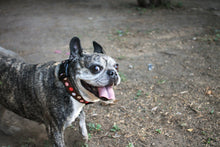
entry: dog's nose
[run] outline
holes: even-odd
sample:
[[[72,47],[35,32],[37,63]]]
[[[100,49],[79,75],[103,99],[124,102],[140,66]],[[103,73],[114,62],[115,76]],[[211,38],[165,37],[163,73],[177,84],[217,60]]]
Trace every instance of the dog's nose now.
[[[108,70],[107,73],[108,74],[110,78],[109,83],[110,85],[114,85],[112,84],[116,85],[118,81],[118,76],[116,71],[114,70]]]
[[[107,73],[110,77],[114,79],[117,74],[116,71],[112,70],[108,70]]]

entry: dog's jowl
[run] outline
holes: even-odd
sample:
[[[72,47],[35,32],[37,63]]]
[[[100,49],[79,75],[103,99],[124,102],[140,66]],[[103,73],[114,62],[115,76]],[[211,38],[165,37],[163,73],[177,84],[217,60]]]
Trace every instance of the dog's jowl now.
[[[64,130],[79,116],[81,130],[85,140],[88,141],[88,135],[85,122],[85,115],[83,111],[84,106],[101,100],[102,101],[113,102],[115,98],[113,87],[121,82],[118,72],[118,65],[115,60],[105,54],[102,47],[97,42],[93,42],[94,50],[94,54],[84,54],[79,40],[76,36],[70,40],[70,55],[69,59],[59,62],[50,62],[42,64],[27,64],[12,52],[4,49],[0,47],[0,105],[9,110],[14,112],[19,115],[28,119],[36,121],[45,124],[48,135],[53,145],[59,147],[65,147],[64,138]]]

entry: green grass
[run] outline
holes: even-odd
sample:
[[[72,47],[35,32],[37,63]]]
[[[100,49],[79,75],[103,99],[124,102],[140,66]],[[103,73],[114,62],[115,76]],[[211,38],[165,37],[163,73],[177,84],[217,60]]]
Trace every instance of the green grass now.
[[[160,129],[156,129],[155,131],[160,134],[161,134],[161,130]]]
[[[147,96],[145,97],[149,96],[149,93],[144,94]]]
[[[204,131],[202,131],[202,135],[206,135],[207,133]]]
[[[101,124],[99,124],[89,123],[88,126],[89,126],[89,130],[92,131],[101,131],[102,129],[101,128]]]
[[[210,42],[215,42],[220,41],[220,30],[219,29],[215,29],[213,28],[211,29],[209,34],[201,35],[203,36],[198,36],[197,40],[199,41]]]
[[[215,41],[219,41],[220,39],[220,30],[216,29],[215,32],[214,42]]]
[[[126,147],[134,147],[133,143],[129,143]]]
[[[206,144],[210,144],[212,139],[209,137],[206,142]]]
[[[89,147],[88,144],[83,144],[82,147]]]
[[[142,95],[142,90],[138,90],[136,94],[137,97],[138,95],[138,97]]]
[[[142,90],[138,90],[135,97],[134,98],[136,101],[142,94]]]
[[[126,36],[129,34],[128,30],[117,30],[116,32],[117,36],[121,37]]]
[[[117,57],[118,60],[122,60],[126,59],[126,56],[121,56]]]
[[[183,8],[183,2],[179,1],[177,2],[169,2],[164,4],[164,7],[168,9],[179,8]]]
[[[211,135],[207,132],[203,131],[200,133],[205,136],[206,136],[206,140],[203,142],[206,144],[211,144],[211,141],[216,141],[216,138],[213,138],[209,136]]]
[[[92,134],[90,133],[88,133],[88,139],[90,140],[92,138]]]
[[[183,3],[180,1],[173,4],[176,8],[183,8]]]
[[[160,79],[160,81],[159,79],[157,83],[159,84],[163,84],[166,83],[166,80]]]
[[[120,130],[120,129],[115,123],[110,131],[112,132],[116,132]]]
[[[146,13],[147,9],[146,8],[136,7],[136,9],[139,15],[142,15]]]
[[[119,72],[119,76],[120,76],[122,82],[128,81],[127,80],[127,79],[125,75],[123,73]]]

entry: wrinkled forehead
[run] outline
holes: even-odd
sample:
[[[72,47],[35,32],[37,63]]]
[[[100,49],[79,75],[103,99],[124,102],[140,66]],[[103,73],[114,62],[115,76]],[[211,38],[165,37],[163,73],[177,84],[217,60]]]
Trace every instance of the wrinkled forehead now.
[[[88,54],[86,55],[85,55],[84,59],[84,63],[86,67],[90,67],[90,66],[95,64],[104,66],[113,65],[116,63],[114,59],[109,56],[108,56],[104,54],[94,54],[90,55]]]

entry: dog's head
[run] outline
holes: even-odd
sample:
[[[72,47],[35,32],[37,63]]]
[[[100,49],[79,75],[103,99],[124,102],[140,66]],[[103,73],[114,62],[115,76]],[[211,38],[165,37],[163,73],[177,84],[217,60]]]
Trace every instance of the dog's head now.
[[[70,61],[69,73],[71,77],[73,80],[74,87],[85,100],[91,102],[95,102],[100,100],[109,101],[111,102],[115,100],[115,95],[113,89],[114,86],[119,84],[120,82],[120,77],[118,73],[118,65],[113,58],[109,57],[110,56],[105,55],[103,48],[97,42],[93,41],[94,53],[92,54],[87,54],[83,53],[83,48],[82,50],[79,38],[75,37],[71,39],[70,44],[70,55],[69,59],[71,62]]]

